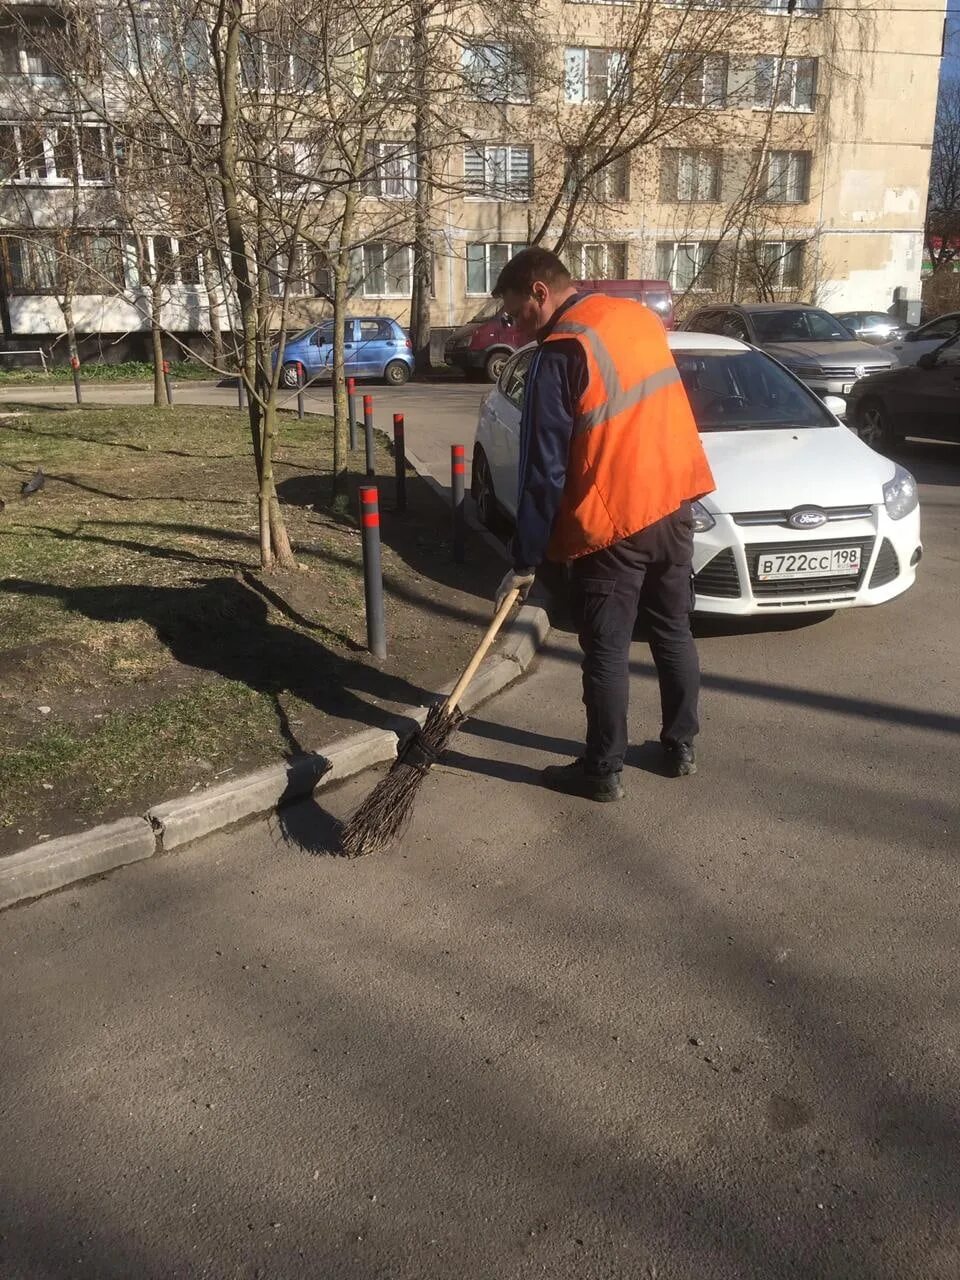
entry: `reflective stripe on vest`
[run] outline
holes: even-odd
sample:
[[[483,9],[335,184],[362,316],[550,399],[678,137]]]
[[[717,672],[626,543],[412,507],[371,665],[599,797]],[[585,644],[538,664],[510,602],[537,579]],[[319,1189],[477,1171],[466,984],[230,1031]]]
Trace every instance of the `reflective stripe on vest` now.
[[[602,377],[607,398],[604,404],[594,409],[578,414],[574,424],[573,437],[577,437],[640,403],[649,396],[681,380],[679,373],[674,365],[657,371],[627,389],[622,386],[618,370],[608,350],[596,330],[574,321],[561,320],[552,331],[550,335],[567,334],[581,336],[589,346],[594,360]]]

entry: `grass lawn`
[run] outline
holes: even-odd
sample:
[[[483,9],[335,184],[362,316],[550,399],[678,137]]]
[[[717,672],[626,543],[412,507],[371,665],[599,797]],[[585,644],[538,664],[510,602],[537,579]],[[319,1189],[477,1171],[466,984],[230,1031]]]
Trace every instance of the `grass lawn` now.
[[[128,361],[114,364],[95,362],[82,363],[80,369],[81,381],[114,382],[153,381],[153,365],[147,362]],[[72,383],[72,371],[69,365],[51,365],[46,373],[39,365],[35,367],[0,368],[0,386],[11,385],[55,385]],[[206,365],[190,360],[170,361],[170,374],[174,381],[217,379],[219,375],[211,371]]]
[[[246,768],[316,748],[345,731],[385,722],[394,709],[426,697],[470,652],[501,567],[482,543],[471,545],[467,567],[451,564],[447,513],[423,482],[409,476],[410,512],[406,517],[390,516],[391,479],[381,481],[390,659],[381,667],[366,656],[360,541],[349,497],[330,501],[331,423],[323,417],[284,417],[277,481],[301,570],[265,580],[258,573],[256,504],[246,418],[235,411],[200,408],[6,408],[0,425],[0,599],[0,854],[95,821],[141,811],[151,803],[225,778]],[[21,500],[19,486],[39,465],[48,477],[42,493]],[[385,450],[378,456],[378,473],[392,477],[393,460]]]

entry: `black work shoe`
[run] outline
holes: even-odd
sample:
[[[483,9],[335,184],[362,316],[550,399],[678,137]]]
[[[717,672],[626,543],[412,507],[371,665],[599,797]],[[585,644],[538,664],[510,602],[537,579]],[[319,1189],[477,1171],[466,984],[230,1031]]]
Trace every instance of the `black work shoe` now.
[[[678,744],[664,744],[663,748],[666,767],[670,777],[682,777],[694,775],[697,771],[695,752],[692,743],[680,743]]]
[[[541,776],[545,785],[552,789],[600,802],[611,802],[621,800],[625,794],[621,779],[622,775],[621,771],[604,774],[591,774],[586,772],[580,759],[562,766],[549,766],[543,770]]]

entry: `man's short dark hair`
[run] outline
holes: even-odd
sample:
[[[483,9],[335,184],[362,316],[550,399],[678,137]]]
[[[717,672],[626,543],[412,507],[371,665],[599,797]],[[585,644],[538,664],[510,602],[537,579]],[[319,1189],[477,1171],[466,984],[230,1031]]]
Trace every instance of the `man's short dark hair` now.
[[[502,298],[507,291],[525,296],[531,293],[533,284],[540,281],[552,288],[563,288],[571,282],[570,272],[556,253],[538,245],[522,250],[511,259],[501,271],[492,292],[495,297]]]

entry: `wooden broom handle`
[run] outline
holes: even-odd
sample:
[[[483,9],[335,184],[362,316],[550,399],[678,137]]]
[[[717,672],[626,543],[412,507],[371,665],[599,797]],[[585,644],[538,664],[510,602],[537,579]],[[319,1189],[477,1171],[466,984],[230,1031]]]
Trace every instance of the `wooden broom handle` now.
[[[444,703],[444,711],[449,712],[455,709],[459,701],[494,641],[519,596],[519,589],[515,589],[507,594],[484,635],[470,661],[454,688]]]

